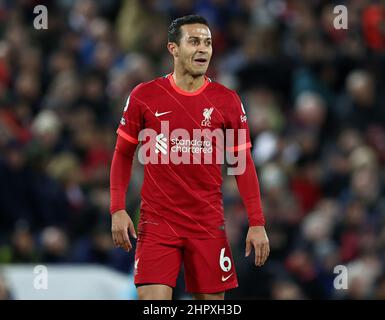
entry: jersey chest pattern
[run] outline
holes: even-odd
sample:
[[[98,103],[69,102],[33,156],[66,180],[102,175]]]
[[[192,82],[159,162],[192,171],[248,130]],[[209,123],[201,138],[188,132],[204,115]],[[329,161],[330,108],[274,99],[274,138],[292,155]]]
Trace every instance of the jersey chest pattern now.
[[[192,98],[176,100],[166,97],[166,99],[158,99],[163,102],[151,101],[147,104],[147,109],[144,115],[144,128],[150,128],[158,132],[160,132],[162,122],[167,123],[170,131],[182,129],[186,130],[191,134],[194,129],[207,129],[211,131],[217,129],[223,129],[224,123],[221,107],[207,102],[202,99],[196,98]]]

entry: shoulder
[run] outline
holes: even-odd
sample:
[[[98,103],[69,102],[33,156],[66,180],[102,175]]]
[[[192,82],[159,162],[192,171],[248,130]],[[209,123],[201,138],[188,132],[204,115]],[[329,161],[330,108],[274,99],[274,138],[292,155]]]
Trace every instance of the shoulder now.
[[[212,81],[210,84],[211,89],[216,92],[213,94],[220,97],[219,100],[225,113],[230,113],[230,114],[234,113],[239,114],[240,112],[245,113],[243,104],[242,103],[241,99],[236,91],[229,88],[217,82]]]
[[[141,97],[148,96],[154,94],[155,91],[158,90],[160,85],[167,80],[164,76],[162,76],[149,81],[140,83],[136,86],[135,86],[130,95],[133,95],[137,97]]]
[[[222,84],[217,82],[210,79],[209,78],[210,83],[209,87],[212,93],[220,94],[222,97],[228,101],[233,101],[238,102],[239,98],[239,97],[236,91],[229,88]]]

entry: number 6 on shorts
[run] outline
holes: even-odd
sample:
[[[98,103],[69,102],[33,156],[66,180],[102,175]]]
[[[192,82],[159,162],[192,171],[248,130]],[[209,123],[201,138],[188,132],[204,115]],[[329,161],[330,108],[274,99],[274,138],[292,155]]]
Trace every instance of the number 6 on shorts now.
[[[220,257],[219,261],[221,269],[225,272],[226,272],[230,271],[231,267],[231,261],[229,257],[227,256],[225,256],[225,248],[222,248],[221,250]]]

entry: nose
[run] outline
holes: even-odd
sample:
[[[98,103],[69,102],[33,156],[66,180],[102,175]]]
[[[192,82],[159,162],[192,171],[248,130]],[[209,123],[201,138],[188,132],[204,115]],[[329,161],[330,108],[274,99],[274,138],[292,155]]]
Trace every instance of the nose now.
[[[206,45],[202,42],[201,42],[198,48],[198,52],[201,53],[207,53],[208,49]]]

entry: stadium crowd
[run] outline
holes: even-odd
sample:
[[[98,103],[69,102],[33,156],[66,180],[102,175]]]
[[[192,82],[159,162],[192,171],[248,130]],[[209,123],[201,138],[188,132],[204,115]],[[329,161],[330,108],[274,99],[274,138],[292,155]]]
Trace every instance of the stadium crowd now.
[[[171,72],[172,60],[166,49],[168,25],[174,18],[193,13],[201,14],[208,19],[213,37],[214,54],[208,74],[212,79],[236,90],[242,98],[248,118],[253,146],[252,152],[258,174],[271,249],[269,260],[263,268],[255,268],[252,258],[244,258],[247,217],[233,176],[224,176],[223,189],[227,232],[234,256],[240,287],[227,293],[226,297],[236,299],[385,299],[385,5],[385,1],[352,0],[345,3],[348,10],[348,30],[338,30],[333,27],[333,8],[342,1],[304,0],[68,0],[47,1],[23,0],[5,0],[0,2],[0,265],[4,263],[99,263],[129,274],[133,268],[133,253],[114,248],[111,240],[109,208],[109,170],[116,137],[115,132],[130,90],[137,84]],[[128,212],[138,221],[143,167],[136,160],[127,197]],[[34,6],[44,4],[48,9],[48,29],[34,29]],[[335,269],[338,264],[348,267],[348,290],[334,289]],[[0,298],[13,298],[5,279],[0,276]],[[185,297],[181,280],[175,292],[176,299]]]

